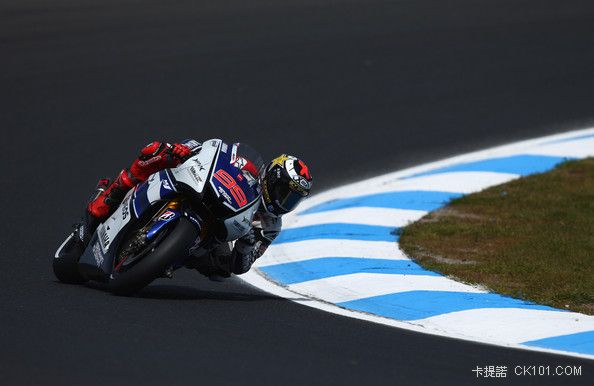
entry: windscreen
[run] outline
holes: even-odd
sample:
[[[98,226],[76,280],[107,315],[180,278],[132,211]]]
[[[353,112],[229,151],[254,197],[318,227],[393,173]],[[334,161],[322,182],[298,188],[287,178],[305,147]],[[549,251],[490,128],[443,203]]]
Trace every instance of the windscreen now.
[[[255,178],[260,175],[265,165],[262,156],[254,148],[249,145],[245,143],[235,143],[233,146],[233,150],[231,162],[234,163],[239,159],[247,160],[247,165],[245,165],[245,169],[251,173]]]

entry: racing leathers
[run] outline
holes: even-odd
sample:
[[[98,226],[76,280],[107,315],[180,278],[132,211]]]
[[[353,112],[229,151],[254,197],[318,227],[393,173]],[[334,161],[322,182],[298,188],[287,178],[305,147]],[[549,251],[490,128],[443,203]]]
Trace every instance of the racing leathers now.
[[[104,179],[100,181],[95,195],[90,201],[87,207],[87,217],[85,232],[81,232],[81,239],[86,242],[99,223],[111,215],[120,204],[128,190],[147,180],[150,175],[163,169],[176,167],[188,157],[199,153],[202,147],[200,143],[194,140],[187,140],[180,143],[171,144],[156,141],[149,144],[141,150],[140,154],[133,162],[129,169],[123,169],[113,182]],[[248,233],[236,241],[232,250],[225,243],[223,247],[217,247],[212,253],[220,256],[213,256],[217,262],[224,262],[215,266],[206,265],[198,262],[194,266],[198,271],[206,275],[229,276],[230,273],[242,274],[248,271],[256,259],[260,257],[280,232],[282,225],[281,217],[267,211],[264,205],[260,205],[254,216],[252,227]],[[225,271],[221,271],[221,266],[225,267]]]
[[[266,210],[264,205],[260,205],[254,217],[252,227],[248,233],[236,241],[231,254],[231,268],[233,273],[240,274],[248,272],[255,260],[262,256],[268,247],[277,236],[282,228],[282,217],[274,215]]]

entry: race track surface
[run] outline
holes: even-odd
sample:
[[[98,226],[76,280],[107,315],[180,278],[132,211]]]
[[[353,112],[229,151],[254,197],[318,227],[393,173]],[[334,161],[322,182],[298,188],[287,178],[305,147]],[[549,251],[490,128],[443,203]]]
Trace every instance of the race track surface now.
[[[470,0],[328,1],[324,0],[132,1],[128,0],[28,1],[4,0],[0,6],[0,112],[2,175],[1,204],[0,385],[141,385],[253,384],[299,385],[424,384],[461,385],[477,382],[472,370],[478,366],[505,365],[510,369],[505,384],[592,384],[594,362],[483,345],[424,335],[329,314],[263,293],[235,279],[222,283],[210,282],[191,272],[181,272],[172,280],[160,280],[135,298],[114,297],[97,286],[68,286],[56,282],[51,272],[51,256],[81,211],[98,177],[115,175],[149,140],[220,137],[250,142],[268,157],[287,151],[308,160],[318,190],[470,150],[562,130],[591,126],[594,119],[594,3],[589,0]],[[582,365],[582,377],[514,377],[513,365]]]

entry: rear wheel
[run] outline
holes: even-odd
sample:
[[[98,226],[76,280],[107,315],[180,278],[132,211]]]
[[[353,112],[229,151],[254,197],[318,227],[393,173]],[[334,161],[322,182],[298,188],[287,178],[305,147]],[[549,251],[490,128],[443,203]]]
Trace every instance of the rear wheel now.
[[[158,237],[145,248],[137,253],[144,256],[131,256],[127,258],[127,262],[134,262],[129,264],[118,264],[114,270],[113,277],[110,281],[109,286],[112,291],[116,294],[125,296],[134,294],[162,275],[168,267],[181,257],[187,256],[189,249],[192,245],[199,235],[195,226],[188,220],[182,217],[170,228],[164,231],[165,233]]]
[[[53,260],[53,268],[54,274],[62,283],[79,284],[89,281],[81,275],[78,269],[78,261],[84,250],[82,245],[72,233],[59,249]]]

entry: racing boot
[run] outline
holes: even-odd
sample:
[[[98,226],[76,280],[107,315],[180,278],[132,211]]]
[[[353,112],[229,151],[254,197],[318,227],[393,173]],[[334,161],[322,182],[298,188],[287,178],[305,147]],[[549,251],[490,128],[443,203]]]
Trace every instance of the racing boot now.
[[[93,215],[89,210],[89,206],[103,195],[112,182],[107,178],[99,180],[99,181],[95,190],[89,198],[85,212],[84,221],[74,224],[74,230],[73,234],[75,239],[84,251],[84,249],[90,240],[100,221],[100,218]]]
[[[115,180],[106,187],[101,183],[107,180],[101,180],[94,197],[87,206],[87,210],[90,215],[101,221],[105,219],[114,212],[117,207],[119,206],[127,192],[136,185],[138,181],[125,169],[123,169]]]
[[[56,252],[53,261],[53,267],[54,273],[59,280],[66,283],[83,283],[88,280],[78,271],[78,262],[100,221],[100,219],[94,216],[86,209],[84,220],[73,225],[73,231],[60,246]],[[88,206],[104,193],[110,185],[109,179],[102,179],[99,182],[95,191],[89,200]]]
[[[65,283],[83,283],[88,280],[78,271],[78,261],[91,240],[91,237],[99,225],[100,219],[94,216],[87,210],[85,210],[85,216],[82,221],[73,225],[74,229],[71,233],[57,250],[53,260],[53,265],[54,273],[59,280]],[[100,179],[96,189],[91,196],[87,205],[89,205],[95,200],[103,194],[110,184],[109,179]]]

